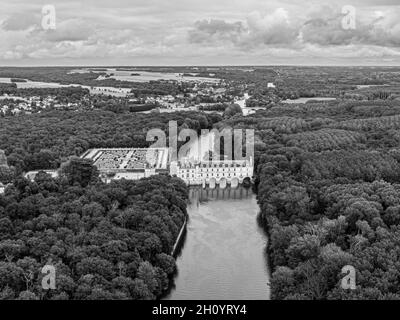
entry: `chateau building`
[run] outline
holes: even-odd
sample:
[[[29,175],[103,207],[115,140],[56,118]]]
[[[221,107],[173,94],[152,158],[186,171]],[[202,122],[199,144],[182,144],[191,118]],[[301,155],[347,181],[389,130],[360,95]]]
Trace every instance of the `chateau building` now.
[[[100,176],[103,181],[107,183],[118,179],[135,180],[162,173],[177,177],[181,179],[188,185],[208,185],[213,189],[217,184],[221,188],[225,188],[229,183],[233,188],[242,183],[250,183],[253,175],[253,160],[236,160],[202,161],[198,162],[186,160],[169,162],[169,148],[104,148],[100,149],[89,149],[80,157],[84,159],[90,159],[99,171]],[[38,171],[32,171],[25,174],[26,179],[27,178],[33,181]],[[58,176],[58,170],[43,170],[54,178]]]
[[[187,161],[175,162],[171,162],[170,169],[170,174],[175,175],[185,181],[189,185],[204,185],[208,184],[212,187],[218,184],[223,187],[228,183],[235,186],[242,182],[246,179],[251,180],[253,173],[253,168],[252,159],[248,160],[235,160],[213,161],[203,161],[198,163],[194,163]]]

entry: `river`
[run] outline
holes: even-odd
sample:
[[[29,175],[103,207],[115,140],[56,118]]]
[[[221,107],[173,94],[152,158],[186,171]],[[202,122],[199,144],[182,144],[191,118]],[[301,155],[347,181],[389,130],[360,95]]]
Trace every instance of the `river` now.
[[[302,97],[302,98],[282,100],[282,103],[289,104],[305,104],[305,103],[313,101],[318,102],[323,102],[332,101],[336,100],[336,98],[328,97],[314,97],[306,98]]]
[[[236,189],[204,189],[199,188],[191,188],[189,193],[190,203],[188,209],[189,218],[186,235],[180,253],[177,258],[177,274],[173,281],[172,287],[165,299],[174,300],[229,300],[233,299],[256,300],[264,300],[269,299],[269,275],[266,254],[267,237],[263,229],[258,223],[257,217],[259,209],[255,196],[251,190],[240,187]]]

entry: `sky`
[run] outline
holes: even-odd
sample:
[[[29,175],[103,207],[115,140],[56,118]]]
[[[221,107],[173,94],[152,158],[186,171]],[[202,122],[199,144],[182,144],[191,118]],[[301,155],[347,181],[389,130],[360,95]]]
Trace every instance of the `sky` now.
[[[400,0],[206,0],[1,0],[0,21],[0,66],[57,65],[139,65],[347,65],[400,65]]]

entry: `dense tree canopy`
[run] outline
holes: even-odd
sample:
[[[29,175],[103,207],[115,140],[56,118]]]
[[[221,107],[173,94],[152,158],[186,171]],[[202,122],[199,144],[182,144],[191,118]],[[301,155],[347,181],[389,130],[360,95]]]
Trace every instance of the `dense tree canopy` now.
[[[146,139],[147,130],[157,128],[167,131],[168,121],[177,121],[179,128],[206,129],[228,126],[235,128],[255,128],[255,187],[261,211],[260,216],[270,235],[268,250],[272,272],[272,299],[400,299],[400,121],[399,90],[393,85],[383,87],[378,85],[397,82],[399,69],[325,68],[269,67],[256,67],[249,71],[240,71],[233,68],[218,68],[213,77],[231,81],[226,91],[233,96],[251,95],[246,106],[265,108],[245,118],[239,106],[230,104],[237,99],[215,98],[203,93],[193,97],[192,103],[213,103],[202,109],[224,111],[223,116],[196,112],[147,114],[126,112],[130,106],[126,100],[108,96],[87,98],[87,89],[18,89],[15,83],[0,85],[0,92],[22,95],[57,95],[61,100],[82,102],[76,111],[53,110],[0,118],[0,148],[5,151],[8,161],[0,160],[0,183],[11,183],[0,197],[0,299],[154,299],[164,292],[176,265],[170,254],[186,215],[187,188],[179,179],[161,175],[137,181],[120,181],[105,185],[97,179],[97,172],[90,162],[76,158],[89,148],[104,147],[145,147],[151,144]],[[80,74],[68,72],[70,68],[1,68],[0,77],[96,86],[128,87],[140,106],[148,95],[190,95],[195,85],[176,82],[156,81],[145,83],[118,81],[109,77],[96,81],[104,70]],[[57,272],[57,290],[46,292],[40,287],[41,267],[46,264],[55,264]],[[340,287],[342,267],[349,264],[355,267],[357,274],[357,289],[349,292]],[[36,169],[60,168],[60,177],[55,180],[41,171],[32,182],[20,177],[23,172]],[[278,102],[282,99],[309,98],[318,96],[335,97],[342,100],[289,105]],[[186,67],[158,71],[190,72]],[[206,68],[199,68],[198,76],[210,74]],[[378,86],[374,88],[358,88],[358,84]],[[275,82],[276,88],[267,87],[268,82]]]
[[[154,299],[164,293],[175,270],[175,259],[170,255],[186,216],[187,188],[181,180],[164,175],[160,175],[137,181],[121,181],[105,184],[99,181],[97,170],[90,161],[75,157],[91,147],[145,147],[153,143],[145,140],[148,129],[159,128],[167,132],[168,121],[177,121],[178,126],[197,130],[209,128],[221,119],[220,115],[189,112],[159,115],[156,120],[153,115],[124,113],[120,115],[112,112],[95,110],[87,112],[70,112],[54,111],[1,119],[0,140],[10,166],[0,166],[0,179],[6,183],[12,182],[0,198],[0,299]],[[41,286],[41,268],[46,264],[55,265],[57,274],[57,290],[44,291]],[[42,171],[36,175],[34,183],[23,178],[19,173],[31,169],[58,168],[62,162],[59,178],[53,179]],[[1,163],[7,163],[3,155]]]
[[[366,101],[311,103],[300,105],[278,105],[246,117],[235,117],[218,124],[219,129],[224,126],[252,128],[256,130],[255,147],[256,159],[256,189],[261,210],[261,217],[269,231],[270,237],[268,250],[272,271],[271,287],[273,299],[400,299],[400,275],[399,244],[400,208],[399,204],[400,178],[400,162],[398,124],[400,110],[395,103],[378,101],[370,102]],[[343,275],[340,270],[347,264],[356,267],[357,290],[343,290],[340,285]]]
[[[153,299],[161,295],[168,286],[169,278],[175,270],[175,262],[170,253],[186,215],[187,190],[183,182],[178,179],[160,175],[138,181],[121,181],[105,184],[97,181],[84,186],[77,180],[70,178],[76,176],[79,168],[57,179],[53,179],[43,172],[38,174],[34,182],[20,178],[7,188],[6,193],[0,197],[0,296],[4,299],[90,299]],[[55,265],[56,271],[56,290],[44,291],[41,286],[41,268],[47,264]]]
[[[184,126],[196,130],[212,128],[213,124],[221,120],[221,116],[217,114],[208,114],[195,112],[167,113],[158,114],[156,118],[151,114],[126,113],[118,114],[108,111],[92,110],[75,112],[61,111],[53,111],[15,117],[0,118],[0,149],[4,150],[7,156],[9,165],[15,167],[18,173],[25,171],[49,168],[58,168],[62,162],[72,155],[80,156],[85,151],[90,148],[137,147],[149,147],[154,142],[146,141],[147,130],[159,128],[168,133],[168,121],[176,121],[179,127]]]

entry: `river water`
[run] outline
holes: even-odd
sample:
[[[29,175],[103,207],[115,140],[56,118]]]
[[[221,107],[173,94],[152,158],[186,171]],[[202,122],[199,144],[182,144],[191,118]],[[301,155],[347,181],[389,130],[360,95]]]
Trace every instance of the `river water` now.
[[[264,300],[269,299],[269,274],[266,255],[267,236],[257,220],[259,209],[255,196],[251,190],[240,187],[236,189],[211,189],[190,188],[190,204],[188,208],[189,218],[186,235],[181,251],[177,258],[177,274],[170,292],[164,299],[177,300],[201,300],[205,299],[218,300],[242,299],[247,300]]]
[[[306,98],[302,97],[302,98],[282,100],[282,103],[289,104],[304,104],[308,102],[309,101],[323,102],[332,101],[336,100],[336,98],[328,97],[314,97]]]

